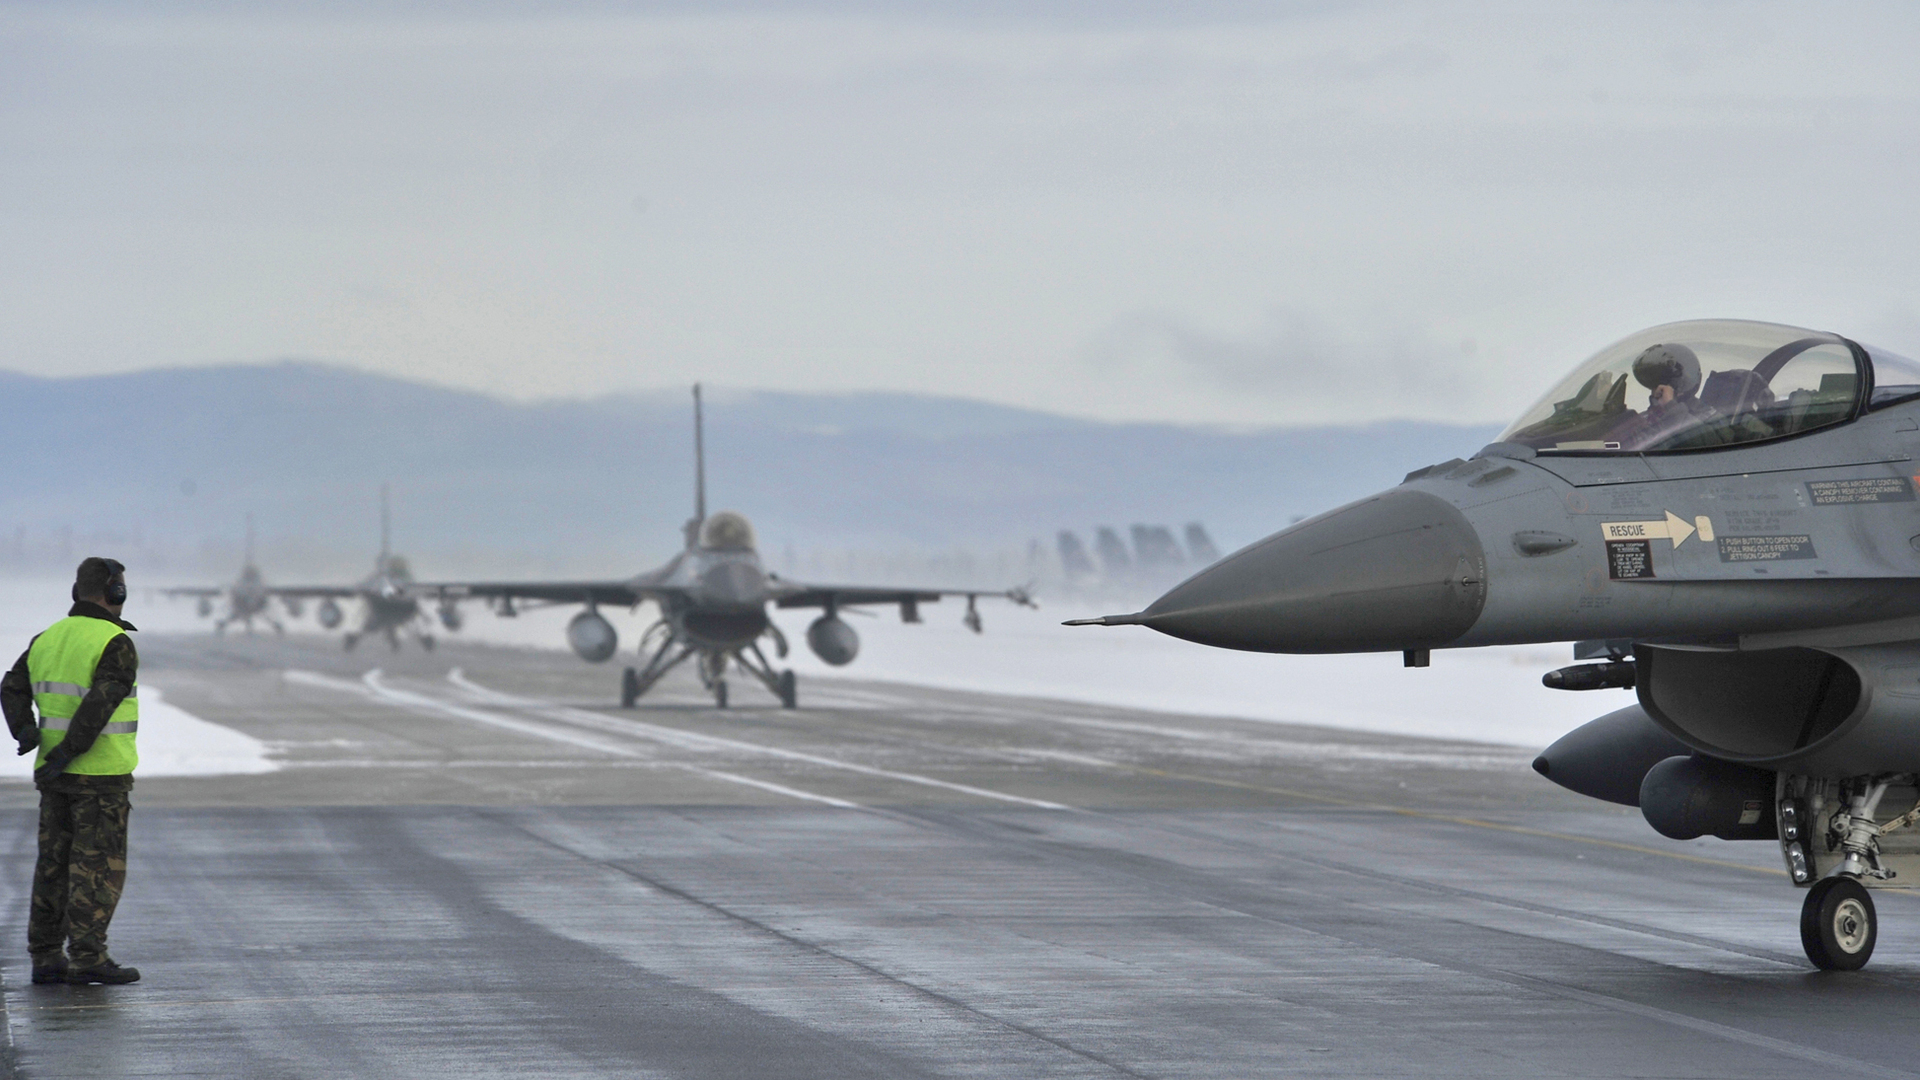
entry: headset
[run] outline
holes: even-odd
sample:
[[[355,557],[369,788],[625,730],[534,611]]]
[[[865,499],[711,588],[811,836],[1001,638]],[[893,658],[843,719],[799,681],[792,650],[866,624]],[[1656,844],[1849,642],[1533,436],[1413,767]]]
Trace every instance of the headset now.
[[[108,605],[123,605],[128,597],[128,590],[123,576],[116,574],[108,582],[103,592],[103,597]],[[75,602],[81,600],[77,581],[70,590],[70,596]]]

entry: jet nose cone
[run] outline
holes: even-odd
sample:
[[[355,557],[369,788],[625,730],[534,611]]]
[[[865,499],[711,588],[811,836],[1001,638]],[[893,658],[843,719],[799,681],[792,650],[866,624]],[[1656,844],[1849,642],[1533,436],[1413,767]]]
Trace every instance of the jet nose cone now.
[[[1391,651],[1437,647],[1461,637],[1478,619],[1485,597],[1485,556],[1478,535],[1458,508],[1425,492],[1395,489],[1289,528],[1231,556],[1175,587],[1140,614],[1139,621],[1163,633],[1212,646],[1256,651],[1304,653]]]
[[[766,598],[764,574],[754,566],[740,561],[724,561],[709,568],[700,576],[700,593],[708,602],[719,605],[748,607],[763,604]]]

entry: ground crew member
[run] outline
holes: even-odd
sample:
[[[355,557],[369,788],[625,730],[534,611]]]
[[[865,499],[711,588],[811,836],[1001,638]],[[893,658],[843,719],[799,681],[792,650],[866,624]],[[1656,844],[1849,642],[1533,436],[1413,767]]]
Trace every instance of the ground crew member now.
[[[136,628],[119,618],[128,594],[121,562],[91,556],[78,566],[69,615],[36,637],[0,683],[0,707],[22,755],[38,751],[34,780],[40,792],[39,850],[32,888],[28,933],[33,983],[122,984],[139,981],[138,970],[116,964],[107,954],[107,929],[125,883],[128,823],[138,721],[136,651],[127,632]]]

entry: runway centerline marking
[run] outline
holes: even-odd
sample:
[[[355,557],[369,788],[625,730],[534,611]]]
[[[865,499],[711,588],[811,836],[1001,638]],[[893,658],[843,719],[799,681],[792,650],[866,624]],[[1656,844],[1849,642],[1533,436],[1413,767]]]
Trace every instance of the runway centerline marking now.
[[[393,706],[433,712],[508,731],[664,767],[679,769],[720,781],[753,788],[786,797],[848,809],[861,809],[859,803],[741,775],[681,762],[662,762],[628,745],[561,728],[466,707],[387,686],[382,679],[380,668],[369,671],[357,682],[300,670],[286,670],[282,678],[297,684],[363,695]]]
[[[508,694],[479,685],[466,678],[462,669],[454,668],[446,678],[453,685],[491,704],[538,711],[541,715],[617,734],[640,734],[683,749],[704,750],[726,749],[766,755],[951,791],[1048,810],[1075,810],[1068,805],[920,775],[880,768],[814,754],[740,740],[689,732],[639,720],[615,719],[596,712]]]

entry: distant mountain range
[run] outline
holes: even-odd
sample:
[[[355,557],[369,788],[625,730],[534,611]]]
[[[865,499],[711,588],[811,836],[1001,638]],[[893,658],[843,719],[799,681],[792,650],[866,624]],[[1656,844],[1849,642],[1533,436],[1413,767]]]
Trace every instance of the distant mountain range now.
[[[255,516],[270,576],[365,569],[378,545],[378,485],[393,484],[395,544],[424,576],[504,572],[631,573],[672,553],[692,505],[690,397],[683,389],[529,405],[317,363],[290,362],[53,379],[1,372],[0,568],[53,568],[90,550],[124,550],[170,572],[231,573],[248,512]],[[706,397],[710,506],[746,512],[771,559],[796,551],[938,552],[1023,550],[1035,538],[1051,553],[1057,529],[1073,528],[1089,539],[1093,526],[1202,521],[1227,551],[1288,522],[1396,482],[1408,469],[1474,451],[1497,434],[1492,427],[1403,422],[1247,431],[1168,425],[1099,423],[968,400],[883,393],[794,394],[712,388]]]

